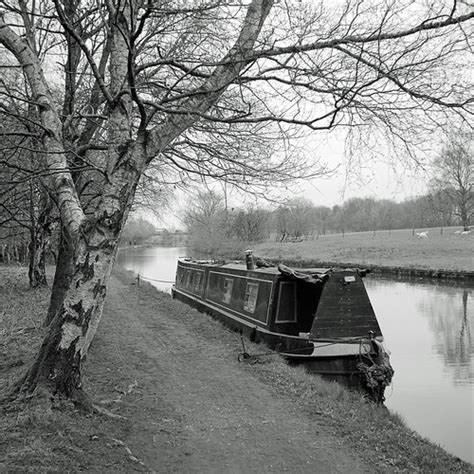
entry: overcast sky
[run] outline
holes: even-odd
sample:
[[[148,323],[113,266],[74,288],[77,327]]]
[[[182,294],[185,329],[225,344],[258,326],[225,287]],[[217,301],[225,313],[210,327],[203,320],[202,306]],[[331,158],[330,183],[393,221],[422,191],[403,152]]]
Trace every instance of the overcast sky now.
[[[417,164],[408,156],[394,156],[394,152],[389,150],[385,143],[376,143],[376,158],[363,145],[358,148],[352,157],[343,132],[329,133],[320,134],[312,140],[311,135],[299,143],[301,152],[315,158],[315,160],[327,163],[328,168],[336,170],[326,177],[316,178],[288,185],[289,191],[279,190],[272,196],[280,201],[294,197],[302,197],[310,200],[315,205],[334,206],[354,197],[370,197],[378,199],[390,199],[398,202],[427,193],[429,180],[427,163],[437,154],[441,146],[441,141],[426,138],[426,152],[415,157],[425,165]],[[188,194],[181,191],[176,192],[171,209],[163,212],[163,218],[159,222],[155,217],[147,216],[157,227],[183,228],[180,219],[194,192],[188,189]],[[246,195],[240,190],[232,190],[227,188],[229,207],[244,207],[255,204],[265,207],[275,207],[277,203],[270,203],[262,199],[257,200],[251,194]],[[217,191],[222,191],[222,185],[216,182],[211,188]]]
[[[322,205],[330,207],[342,204],[345,200],[355,197],[371,197],[381,199],[390,199],[398,202],[410,197],[421,195],[427,193],[427,176],[424,170],[408,163],[400,163],[396,165],[379,161],[371,161],[358,174],[351,170],[346,171],[344,154],[328,146],[327,153],[331,153],[329,162],[333,165],[339,164],[337,171],[327,178],[317,178],[303,182],[292,187],[293,195],[288,197],[303,197],[309,199],[316,205]],[[178,191],[175,197],[171,209],[163,213],[163,221],[159,222],[151,218],[157,227],[178,228],[182,227],[179,217],[183,212],[191,196]],[[245,196],[239,191],[229,191],[229,205],[239,207],[256,201],[252,196]],[[258,202],[263,206],[276,206],[263,201]],[[217,185],[215,190],[220,190]],[[286,198],[283,193],[282,199]]]

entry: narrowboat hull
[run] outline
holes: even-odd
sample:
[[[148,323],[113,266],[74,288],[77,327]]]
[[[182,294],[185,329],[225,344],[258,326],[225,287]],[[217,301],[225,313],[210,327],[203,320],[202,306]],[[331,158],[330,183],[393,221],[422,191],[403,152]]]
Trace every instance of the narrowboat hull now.
[[[361,362],[371,366],[374,356],[368,336],[369,330],[382,340],[381,331],[360,277],[355,269],[336,272],[325,269],[308,269],[302,272],[291,271],[282,273],[281,269],[258,269],[246,270],[245,266],[179,260],[176,281],[172,289],[173,297],[203,312],[211,315],[236,331],[240,331],[255,342],[265,342],[271,349],[280,354],[293,364],[303,364],[309,371],[351,387],[365,388],[366,382],[360,369]]]
[[[365,343],[361,353],[360,344],[348,344],[338,353],[322,355],[322,350],[318,351],[309,339],[273,333],[257,326],[251,326],[248,322],[226,312],[219,308],[205,303],[194,297],[173,288],[172,297],[195,308],[199,311],[210,315],[223,323],[231,329],[242,333],[250,340],[258,343],[262,342],[289,361],[293,365],[303,365],[308,372],[320,375],[325,379],[338,382],[350,388],[364,389],[364,382],[357,366],[362,360],[362,354],[369,351]],[[337,346],[339,345],[328,341],[321,341],[320,345],[332,345]]]

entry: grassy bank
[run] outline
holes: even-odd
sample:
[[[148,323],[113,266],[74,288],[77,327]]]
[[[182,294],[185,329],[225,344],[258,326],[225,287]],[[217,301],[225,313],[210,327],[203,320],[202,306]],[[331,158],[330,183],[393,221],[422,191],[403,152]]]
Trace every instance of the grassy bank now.
[[[331,262],[345,264],[356,264],[360,266],[370,266],[374,265],[383,267],[440,270],[474,272],[474,233],[469,235],[455,235],[452,229],[445,229],[441,235],[440,229],[432,229],[428,234],[428,238],[422,239],[413,236],[411,230],[404,230],[352,233],[321,236],[314,240],[291,243],[266,242],[253,246],[255,254],[264,257],[293,262]]]
[[[128,460],[128,455],[120,444],[113,441],[113,437],[118,439],[126,427],[120,419],[112,420],[105,417],[87,417],[80,414],[70,404],[52,403],[47,400],[40,398],[27,401],[0,404],[0,472],[73,472],[89,470],[111,469],[121,461]],[[0,399],[4,398],[9,392],[13,384],[17,381],[34,359],[46,331],[42,324],[48,307],[50,292],[49,288],[29,288],[28,283],[27,268],[0,266]],[[97,441],[106,432],[115,433],[108,446],[101,446]],[[132,467],[136,464],[129,460],[128,465]]]
[[[226,374],[240,374],[230,382],[236,386],[246,383],[244,393],[256,386],[263,386],[267,392],[293,407],[310,425],[317,426],[323,436],[340,440],[342,450],[354,451],[371,471],[472,472],[472,466],[447,453],[407,428],[399,417],[362,400],[360,395],[291,367],[280,358],[270,357],[255,365],[238,364],[235,359],[240,347],[238,337],[213,320],[170,298],[147,284],[132,286],[133,275],[119,274],[115,281],[102,323],[91,350],[91,364],[86,365],[85,388],[97,400],[101,400],[122,418],[85,417],[67,405],[51,405],[47,402],[18,403],[2,406],[0,429],[0,471],[153,470],[152,460],[146,461],[147,456],[158,456],[157,467],[167,463],[168,471],[183,471],[183,441],[187,420],[180,408],[177,415],[169,405],[176,398],[164,396],[166,373],[162,368],[167,362],[162,357],[152,361],[144,352],[166,324],[174,333],[178,329],[177,339],[184,342],[188,336],[198,341],[197,348],[205,364],[211,366],[213,378]],[[41,323],[49,295],[47,290],[28,290],[25,270],[0,267],[1,380],[0,397],[33,359],[42,335]],[[130,306],[148,325],[142,330],[152,338],[142,347],[137,346],[142,335],[133,336],[134,326],[125,326],[137,316],[131,313]],[[182,361],[200,379],[199,366],[194,353],[185,351],[173,356]],[[217,428],[213,423],[201,427],[197,438],[204,440]],[[262,352],[262,347],[248,342],[247,351],[254,354]],[[151,442],[141,438],[134,440],[141,433],[153,433]],[[250,392],[246,404],[261,398]],[[177,394],[187,390],[180,385]],[[313,465],[307,471],[318,470]],[[222,397],[231,397],[227,391]],[[114,318],[120,321],[114,326]]]

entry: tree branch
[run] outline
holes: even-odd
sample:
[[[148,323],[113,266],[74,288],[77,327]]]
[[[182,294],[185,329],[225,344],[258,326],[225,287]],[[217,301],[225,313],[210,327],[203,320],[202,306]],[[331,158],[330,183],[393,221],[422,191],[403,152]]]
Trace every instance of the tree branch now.
[[[253,59],[247,59],[251,54],[264,22],[273,4],[273,0],[253,0],[249,6],[238,38],[236,42],[210,76],[198,90],[203,93],[184,102],[182,109],[198,111],[203,114],[215,103],[225,90],[238,76],[245,66],[249,64]],[[178,136],[198,119],[197,113],[187,116],[183,116],[176,120],[173,116],[169,116],[163,125],[155,127],[149,134],[146,153],[148,162],[162,151]]]
[[[38,105],[40,119],[45,130],[42,137],[43,149],[49,153],[44,156],[49,169],[59,170],[52,177],[52,183],[58,197],[58,201],[64,224],[72,236],[77,234],[85,218],[80,202],[73,184],[62,142],[62,125],[55,107],[55,103],[48,86],[38,59],[26,41],[20,37],[6,24],[2,15],[0,15],[0,41],[16,58],[22,66],[32,91],[33,99]]]

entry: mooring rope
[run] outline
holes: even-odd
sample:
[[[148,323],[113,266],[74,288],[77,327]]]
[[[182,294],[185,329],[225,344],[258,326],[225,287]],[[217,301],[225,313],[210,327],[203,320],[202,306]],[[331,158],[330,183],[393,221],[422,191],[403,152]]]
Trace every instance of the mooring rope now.
[[[149,277],[146,277],[140,274],[138,274],[136,278],[139,281],[141,279],[149,281],[172,284],[174,283],[174,280],[171,281],[169,280],[154,279]]]
[[[305,351],[312,348],[308,347],[282,351],[271,350],[264,353],[250,354],[246,351],[244,341],[241,335],[241,341],[243,349],[243,352],[239,353],[238,358],[238,362],[246,362],[252,365],[259,362],[258,357],[291,354],[297,354],[298,352]],[[313,347],[313,349],[317,349],[342,343],[347,343],[359,341],[359,351],[363,340],[368,338],[365,336],[354,337],[356,338],[345,339],[341,339],[331,342]]]

